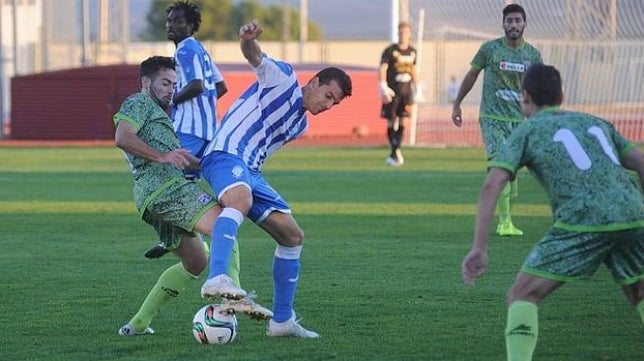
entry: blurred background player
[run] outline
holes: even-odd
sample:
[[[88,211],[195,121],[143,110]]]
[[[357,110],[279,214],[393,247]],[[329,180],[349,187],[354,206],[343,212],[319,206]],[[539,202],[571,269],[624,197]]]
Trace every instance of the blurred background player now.
[[[187,1],[177,1],[168,6],[166,27],[168,39],[174,42],[176,49],[174,55],[177,66],[177,85],[172,104],[172,116],[173,124],[183,148],[187,149],[199,159],[202,155],[209,141],[213,139],[218,124],[216,104],[217,100],[228,91],[222,75],[203,45],[192,36],[199,30],[201,19],[201,14],[197,5]],[[190,172],[185,174],[189,178],[198,177],[198,172]]]
[[[468,284],[474,284],[475,278],[484,275],[488,265],[487,249],[489,228],[493,217],[496,200],[505,185],[525,165],[545,188],[551,203],[554,224],[529,254],[507,295],[507,322],[505,334],[508,361],[530,361],[537,344],[538,332],[538,304],[567,281],[590,278],[604,263],[644,323],[644,200],[641,193],[644,188],[644,153],[620,134],[610,122],[588,114],[558,109],[563,99],[561,76],[554,67],[538,64],[528,69],[523,81],[522,104],[524,112],[529,118],[516,129],[489,164],[490,170],[480,193],[475,231],[472,246],[462,263],[463,280]],[[639,182],[635,181],[630,171],[634,171]]]
[[[200,170],[199,160],[188,151],[181,148],[170,119],[165,111],[171,101],[176,82],[175,63],[173,58],[157,56],[147,59],[141,63],[140,70],[141,91],[127,98],[114,116],[115,130],[115,144],[124,151],[134,179],[134,198],[139,215],[147,223],[154,227],[164,247],[180,258],[181,262],[170,267],[162,273],[135,316],[117,332],[121,335],[130,336],[155,333],[149,325],[162,307],[180,294],[191,280],[198,278],[207,265],[208,256],[202,240],[195,232],[209,235],[214,221],[222,210],[198,182],[184,178],[184,169]],[[273,314],[248,298],[240,301],[223,305],[230,311],[246,313],[255,318],[268,319]]]
[[[446,93],[448,102],[452,104],[454,103],[457,97],[459,88],[459,85],[457,81],[456,76],[452,75],[451,75],[448,83],[446,89]]]
[[[234,299],[245,296],[247,292],[234,284],[228,274],[230,253],[236,242],[238,231],[245,217],[253,221],[273,238],[277,243],[273,256],[273,317],[269,322],[266,332],[269,337],[291,336],[305,338],[318,338],[319,334],[304,328],[299,322],[293,309],[300,268],[300,256],[302,249],[304,234],[294,218],[289,205],[277,191],[262,177],[261,168],[267,158],[286,144],[302,136],[308,128],[307,112],[316,115],[332,108],[352,93],[351,78],[341,69],[330,67],[321,70],[303,86],[299,85],[295,71],[290,64],[269,57],[262,52],[257,38],[263,31],[254,21],[242,26],[239,31],[240,47],[243,55],[256,74],[257,79],[232,105],[224,117],[214,140],[210,143],[202,160],[203,174],[213,190],[218,201],[224,208],[214,223],[212,235],[210,265],[207,281],[202,285],[202,296],[208,298],[224,297]]]
[[[471,68],[464,77],[453,105],[452,120],[457,127],[461,127],[463,121],[461,109],[461,102],[470,91],[475,83],[481,70],[484,70],[484,77],[482,97],[480,106],[479,119],[481,132],[486,149],[487,159],[493,159],[502,143],[506,140],[516,126],[524,119],[519,101],[522,76],[531,64],[542,63],[540,52],[524,40],[523,34],[527,24],[525,11],[519,4],[509,4],[503,10],[503,28],[506,36],[483,43],[471,63]],[[518,184],[515,178],[503,191],[498,203],[499,222],[496,230],[498,235],[505,236],[520,236],[524,233],[514,226],[511,215],[511,210],[518,196]]]
[[[411,44],[412,31],[409,23],[401,22],[398,26],[398,43],[392,44],[385,49],[382,54],[379,68],[380,92],[382,104],[381,117],[387,119],[387,135],[391,150],[390,154],[386,159],[387,164],[393,166],[400,166],[404,164],[404,160],[401,150],[405,126],[408,126],[416,93],[418,84],[416,63],[417,57],[417,51]]]

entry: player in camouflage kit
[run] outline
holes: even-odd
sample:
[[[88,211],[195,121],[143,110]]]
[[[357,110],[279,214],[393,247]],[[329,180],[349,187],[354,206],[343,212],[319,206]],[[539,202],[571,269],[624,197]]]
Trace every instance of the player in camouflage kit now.
[[[540,52],[524,40],[523,35],[526,24],[526,17],[524,9],[516,4],[510,4],[503,9],[503,25],[506,36],[484,43],[475,56],[471,63],[471,68],[463,80],[453,106],[452,118],[456,126],[460,127],[462,123],[462,115],[460,105],[475,83],[481,70],[484,70],[484,82],[479,117],[481,132],[486,149],[487,159],[491,159],[496,155],[501,144],[506,140],[513,130],[523,119],[519,99],[522,75],[531,64],[542,63]],[[518,195],[518,185],[515,179],[504,190],[498,204],[499,220],[497,228],[497,233],[502,236],[514,236],[523,235],[522,231],[515,227],[511,218],[511,208]]]
[[[162,243],[180,258],[181,262],[165,270],[147,297],[137,314],[125,325],[119,329],[119,334],[127,336],[155,333],[149,325],[162,306],[180,294],[190,280],[197,279],[208,264],[208,255],[201,239],[195,232],[210,235],[213,223],[222,210],[198,183],[184,178],[183,169],[200,170],[199,160],[187,150],[181,148],[170,119],[164,110],[170,103],[176,82],[175,63],[172,58],[156,56],[142,61],[140,72],[142,91],[129,97],[114,116],[116,145],[123,150],[131,168],[134,181],[134,198],[138,213],[144,221],[154,227]],[[257,318],[271,318],[272,312],[247,299],[240,303],[224,305],[229,312],[240,311]],[[235,275],[239,270],[232,270]]]
[[[537,305],[565,282],[591,277],[602,264],[606,266],[644,322],[644,201],[641,191],[644,187],[644,154],[632,143],[623,138],[609,122],[591,115],[558,109],[563,97],[560,74],[554,67],[538,64],[529,68],[523,81],[522,104],[525,113],[529,118],[515,130],[493,160],[489,162],[490,171],[480,194],[473,245],[462,264],[463,281],[473,285],[475,278],[483,275],[488,266],[487,247],[489,230],[497,198],[508,181],[516,176],[517,171],[524,166],[532,172],[546,190],[551,203],[554,224],[529,254],[507,295],[508,310],[505,334],[508,361],[530,361],[536,345],[538,333]],[[629,170],[635,171],[640,180],[638,185]]]

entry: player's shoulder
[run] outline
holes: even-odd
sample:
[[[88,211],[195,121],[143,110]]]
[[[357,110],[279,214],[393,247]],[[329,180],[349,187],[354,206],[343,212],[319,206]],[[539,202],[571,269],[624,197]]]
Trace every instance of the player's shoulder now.
[[[193,37],[188,37],[178,44],[176,51],[177,54],[194,53],[199,51],[202,49],[204,49],[202,44],[197,40]]]
[[[123,102],[121,106],[122,109],[126,109],[141,108],[145,106],[146,105],[148,96],[142,92],[137,92],[127,97]]]
[[[294,67],[290,63],[280,60],[275,59],[265,54],[264,54],[261,62],[258,68],[259,70],[264,69],[276,69],[285,74],[290,75],[294,74]]]
[[[528,41],[524,41],[524,48],[533,52],[540,53],[540,51],[533,45],[529,42]]]
[[[127,98],[124,102],[121,108],[121,112],[126,111],[135,116],[148,118],[149,117],[159,117],[163,114],[165,114],[164,110],[148,95],[142,92],[139,92]]]
[[[396,50],[398,48],[398,44],[396,43],[392,43],[385,47],[384,51],[383,49],[383,54],[389,54]]]
[[[481,48],[482,49],[494,49],[500,47],[504,45],[504,40],[503,36],[498,38],[492,39],[486,41],[482,43]]]

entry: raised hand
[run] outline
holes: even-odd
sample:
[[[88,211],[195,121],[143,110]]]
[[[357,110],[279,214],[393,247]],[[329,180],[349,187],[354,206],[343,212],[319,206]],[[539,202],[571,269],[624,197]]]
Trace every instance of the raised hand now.
[[[259,26],[256,20],[254,20],[240,27],[239,34],[240,39],[243,40],[248,41],[256,39],[263,31]]]

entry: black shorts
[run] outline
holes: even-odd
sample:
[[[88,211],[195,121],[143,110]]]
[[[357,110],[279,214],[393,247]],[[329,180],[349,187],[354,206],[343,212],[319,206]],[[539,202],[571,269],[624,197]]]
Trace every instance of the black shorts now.
[[[395,95],[390,103],[382,105],[381,113],[381,117],[387,119],[391,119],[395,117],[410,117],[413,103],[413,96],[412,85],[411,81],[406,83],[398,83],[397,87],[394,90],[396,94]]]

